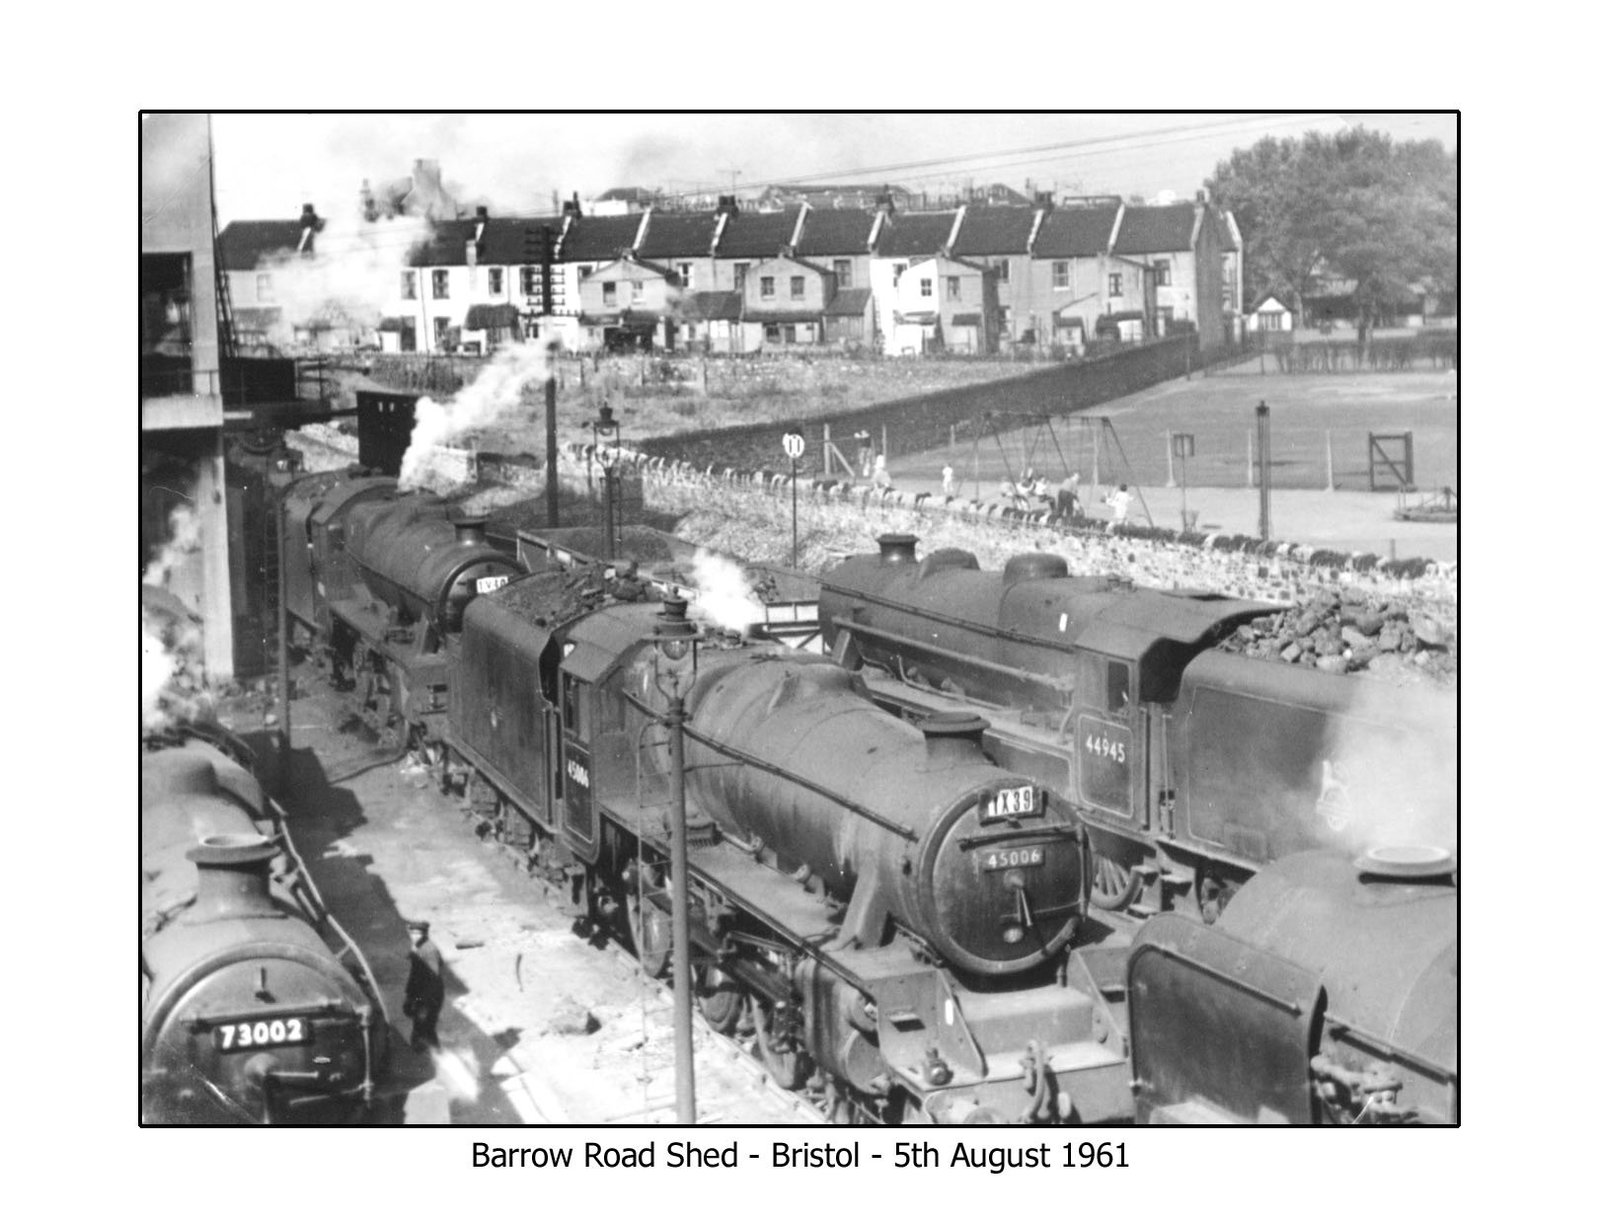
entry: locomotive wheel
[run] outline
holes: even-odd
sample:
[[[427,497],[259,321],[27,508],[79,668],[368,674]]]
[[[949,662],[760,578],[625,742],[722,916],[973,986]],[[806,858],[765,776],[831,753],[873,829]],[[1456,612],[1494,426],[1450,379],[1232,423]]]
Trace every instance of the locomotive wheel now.
[[[629,931],[635,954],[645,973],[652,978],[659,978],[665,975],[671,959],[671,915],[653,902],[641,899],[637,883],[630,881],[627,891],[627,907]]]
[[[695,1000],[708,1025],[719,1034],[731,1035],[737,1027],[744,1008],[745,996],[738,984],[714,966],[707,966],[696,972]]]
[[[813,1068],[809,1055],[802,1047],[795,1046],[785,1050],[778,1050],[778,1037],[773,1030],[774,1014],[771,1004],[759,998],[753,998],[752,1003],[759,1054],[775,1084],[784,1089],[796,1090],[810,1078]]]
[[[1109,911],[1117,911],[1127,906],[1139,887],[1139,878],[1133,871],[1119,861],[1104,853],[1097,853],[1093,855],[1094,877],[1091,893],[1091,901],[1094,906]]]

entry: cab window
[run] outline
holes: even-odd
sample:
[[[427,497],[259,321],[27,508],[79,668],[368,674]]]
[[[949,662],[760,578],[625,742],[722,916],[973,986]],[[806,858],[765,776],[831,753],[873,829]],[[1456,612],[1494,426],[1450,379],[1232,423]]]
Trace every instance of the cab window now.
[[[562,679],[562,716],[567,733],[580,742],[587,742],[589,738],[589,726],[586,711],[585,684],[571,676],[563,674]]]

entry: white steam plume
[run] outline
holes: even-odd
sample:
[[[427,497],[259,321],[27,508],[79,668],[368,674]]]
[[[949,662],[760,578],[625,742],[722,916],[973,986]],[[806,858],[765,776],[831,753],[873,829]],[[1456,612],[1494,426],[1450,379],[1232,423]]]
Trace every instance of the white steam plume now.
[[[552,336],[535,341],[501,348],[473,382],[443,403],[426,396],[418,400],[412,437],[400,469],[400,487],[404,490],[427,488],[437,491],[447,491],[452,481],[434,466],[440,448],[459,435],[485,427],[521,408],[524,388],[549,377],[551,360],[559,342]]]
[[[202,627],[195,619],[145,605],[141,605],[141,734],[159,733],[178,724],[215,721],[216,699],[204,676]]]
[[[751,625],[764,621],[764,609],[738,565],[726,558],[703,550],[697,550],[692,561],[693,583],[698,592],[693,605],[696,616],[706,618],[718,627],[744,634]]]
[[[342,228],[330,221],[314,237],[311,255],[288,250],[261,260],[256,270],[272,274],[273,306],[281,310],[280,321],[269,335],[275,343],[292,342],[295,328],[320,323],[339,328],[376,329],[385,304],[399,298],[402,272],[408,269],[410,252],[431,237],[432,227],[426,218],[399,216]]]
[[[1455,851],[1458,838],[1459,788],[1458,784],[1459,740],[1456,704],[1449,696],[1424,690],[1400,692],[1373,682],[1362,686],[1353,715],[1337,720],[1320,781],[1324,798],[1323,809],[1346,843],[1356,850],[1396,845],[1427,845]]]
[[[200,517],[192,507],[181,505],[173,510],[169,517],[171,536],[158,555],[148,566],[143,575],[143,584],[160,587],[165,586],[171,573],[186,557],[200,548]]]

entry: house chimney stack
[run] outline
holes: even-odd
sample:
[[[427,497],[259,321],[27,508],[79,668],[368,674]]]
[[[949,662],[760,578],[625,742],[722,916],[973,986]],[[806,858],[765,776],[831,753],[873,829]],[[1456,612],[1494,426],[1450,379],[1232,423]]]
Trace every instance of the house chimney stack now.
[[[1053,211],[1054,203],[1054,193],[1051,191],[1037,191],[1035,197],[1035,205],[1047,213]]]
[[[877,209],[881,212],[891,215],[896,211],[893,198],[886,186],[884,191],[878,194],[876,201]]]
[[[718,195],[717,214],[738,215],[739,211],[735,195]]]
[[[578,194],[574,192],[572,199],[563,202],[562,209],[563,216],[570,216],[576,218],[581,218],[582,214],[581,205],[579,201]]]
[[[322,221],[317,217],[313,205],[309,202],[304,204],[300,221],[302,229],[301,239],[297,248],[300,253],[310,253],[312,249],[312,240],[315,234],[322,226]]]

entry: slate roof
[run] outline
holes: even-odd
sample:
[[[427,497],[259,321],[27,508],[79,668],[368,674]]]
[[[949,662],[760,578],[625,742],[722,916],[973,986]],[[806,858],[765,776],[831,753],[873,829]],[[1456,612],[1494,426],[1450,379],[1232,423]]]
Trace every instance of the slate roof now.
[[[940,251],[948,239],[956,216],[955,212],[905,213],[888,218],[880,231],[876,255],[882,258],[905,258],[934,255]]]
[[[799,215],[799,209],[787,209],[781,212],[767,213],[742,213],[730,216],[716,250],[717,258],[776,258],[780,248],[790,244]]]
[[[478,259],[480,265],[493,266],[526,265],[536,261],[537,240],[530,251],[528,237],[531,231],[547,225],[553,229],[559,243],[565,218],[557,216],[524,218],[503,218],[491,217],[486,224]],[[474,219],[465,231],[464,240],[471,238],[477,226]],[[464,248],[461,261],[465,262]]]
[[[572,220],[563,239],[558,259],[563,263],[608,261],[620,257],[623,251],[634,247],[645,214],[631,214],[614,217],[577,217]]]
[[[1185,251],[1192,249],[1196,205],[1191,203],[1163,206],[1131,206],[1126,208],[1122,224],[1118,232],[1115,254],[1132,255]]]
[[[1036,214],[1035,209],[1016,207],[968,207],[952,252],[959,256],[1026,255]]]
[[[255,269],[263,257],[295,252],[303,235],[300,219],[286,221],[270,220],[243,220],[229,223],[219,237],[219,254],[224,270],[235,271],[249,271]]]
[[[640,257],[651,259],[710,257],[719,215],[713,212],[701,213],[669,213],[651,212],[646,230],[645,237],[638,250]]]
[[[686,321],[739,320],[742,307],[742,294],[736,291],[695,292],[684,298],[680,310],[682,316]]]
[[[807,214],[796,250],[801,257],[819,257],[857,255],[869,254],[868,240],[878,213],[869,211],[839,210],[819,210],[814,208]]]
[[[476,221],[436,221],[429,239],[411,251],[408,262],[412,267],[452,267],[465,265],[465,243],[475,231]]]
[[[841,316],[860,316],[864,313],[871,298],[871,290],[867,288],[853,288],[840,290],[823,310],[823,315],[828,317]]]
[[[1035,241],[1033,257],[1044,259],[1054,258],[1087,257],[1106,253],[1117,216],[1117,208],[1056,208],[1044,217]]]

